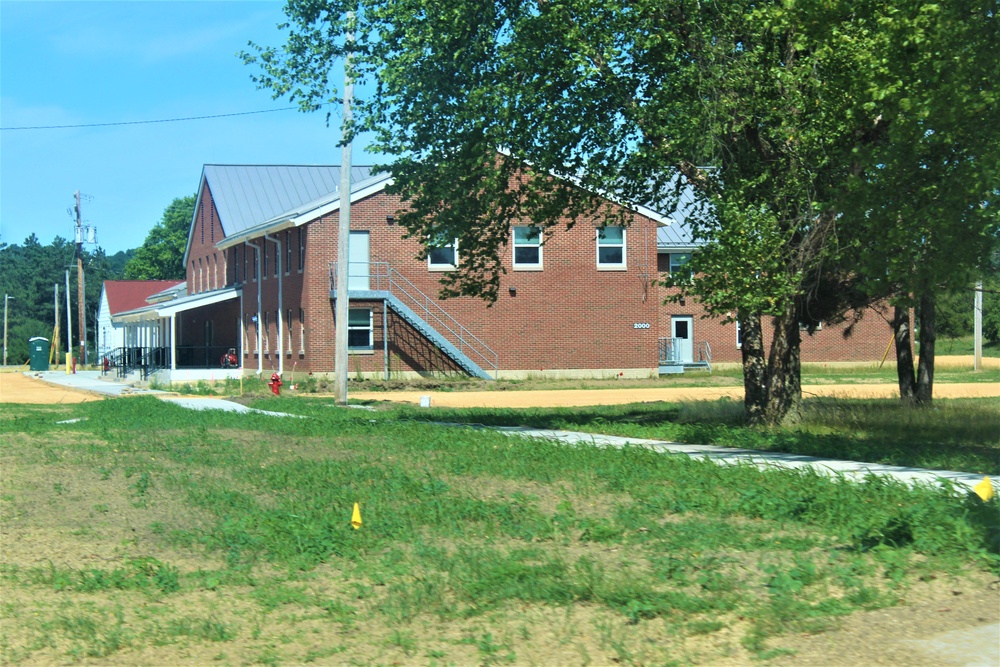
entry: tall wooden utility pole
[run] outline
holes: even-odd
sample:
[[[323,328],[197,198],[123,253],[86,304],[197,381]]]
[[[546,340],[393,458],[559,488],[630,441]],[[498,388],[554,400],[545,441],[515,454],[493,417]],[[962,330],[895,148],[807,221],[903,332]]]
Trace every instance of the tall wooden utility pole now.
[[[75,202],[74,209],[76,221],[76,228],[75,232],[78,279],[77,293],[78,301],[79,359],[79,363],[84,364],[86,360],[86,331],[84,297],[85,284],[84,279],[84,271],[82,257],[82,247],[84,239],[84,232],[82,224],[81,199],[80,191],[78,189],[75,193]]]
[[[351,132],[353,85],[350,69],[351,60],[350,49],[353,39],[353,32],[348,32],[347,37],[344,71],[344,115],[342,128],[343,136],[341,178],[339,193],[339,210],[337,272],[336,279],[337,297],[335,308],[335,402],[344,405],[348,402],[347,388],[348,354],[349,275],[348,271],[350,227],[350,180],[352,165],[352,149]],[[355,12],[348,12],[348,21],[353,22]]]

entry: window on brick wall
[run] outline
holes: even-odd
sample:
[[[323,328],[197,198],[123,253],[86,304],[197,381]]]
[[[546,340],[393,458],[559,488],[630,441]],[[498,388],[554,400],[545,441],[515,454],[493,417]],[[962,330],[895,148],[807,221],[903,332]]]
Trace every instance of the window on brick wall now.
[[[690,279],[692,276],[690,268],[687,266],[691,258],[691,253],[670,253],[670,276],[682,279]]]
[[[741,349],[743,344],[741,326],[739,320],[735,320],[736,344],[736,348]]]
[[[360,351],[363,350],[373,350],[372,321],[372,309],[349,309],[348,324],[348,349]]]
[[[428,251],[428,268],[432,271],[437,271],[452,270],[456,268],[458,260],[457,255],[457,251],[458,239],[452,239],[452,241],[430,247]]]
[[[219,268],[218,257],[217,253],[213,253],[213,282],[212,286],[214,290],[219,288],[218,272]]]
[[[258,280],[258,258],[259,248],[253,248],[252,266],[252,270],[253,280],[256,281]]]
[[[513,268],[518,269],[542,269],[542,240],[540,228],[533,226],[514,226],[513,231]]]
[[[293,337],[292,314],[292,309],[286,309],[286,317],[285,321],[286,325],[287,352],[290,356],[293,351]]]
[[[210,214],[210,239],[213,244],[215,240],[215,225],[214,206],[209,206]]]
[[[274,252],[273,273],[274,276],[277,277],[279,273],[279,266],[281,257],[280,252],[280,245],[276,244]]]
[[[198,292],[204,291],[203,270],[203,258],[198,257]]]
[[[291,230],[286,230],[285,235],[285,262],[284,271],[285,275],[289,275],[291,270],[292,260]]]
[[[598,227],[596,240],[597,252],[597,268],[624,268],[626,264],[626,252],[625,229],[619,226]]]
[[[304,356],[305,352],[305,318],[304,309],[299,308],[299,321],[300,343],[299,354]]]
[[[301,226],[298,230],[298,269],[300,272],[304,270],[305,262],[305,229]]]
[[[243,317],[242,338],[242,347],[244,356],[248,356],[250,348],[249,338],[250,330],[250,315],[246,312]]]
[[[204,202],[202,201],[199,206],[199,217],[200,237],[200,241],[203,245],[205,241],[204,228]]]
[[[269,316],[267,310],[263,314],[263,349],[264,353],[269,353]]]
[[[268,272],[268,244],[266,239],[262,239],[261,247],[263,255],[262,258],[262,278],[266,279]]]

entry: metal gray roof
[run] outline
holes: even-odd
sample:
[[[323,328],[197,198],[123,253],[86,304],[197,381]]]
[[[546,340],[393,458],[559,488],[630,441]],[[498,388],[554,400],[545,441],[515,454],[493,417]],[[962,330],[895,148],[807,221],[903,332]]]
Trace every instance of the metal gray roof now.
[[[204,166],[204,177],[210,189],[217,208],[225,236],[239,233],[302,205],[337,192],[340,184],[341,167],[328,165],[212,165]],[[352,191],[356,184],[369,180],[374,168],[370,166],[354,166],[351,171]]]
[[[651,209],[660,211],[663,216],[671,220],[670,225],[659,227],[657,231],[657,249],[684,248],[693,248],[704,244],[704,241],[695,241],[692,237],[691,231],[688,221],[689,217],[702,213],[706,203],[696,195],[696,191],[690,184],[684,183],[681,187],[675,206],[670,206],[663,202],[648,205]],[[672,189],[677,186],[679,177],[674,177],[668,187]]]

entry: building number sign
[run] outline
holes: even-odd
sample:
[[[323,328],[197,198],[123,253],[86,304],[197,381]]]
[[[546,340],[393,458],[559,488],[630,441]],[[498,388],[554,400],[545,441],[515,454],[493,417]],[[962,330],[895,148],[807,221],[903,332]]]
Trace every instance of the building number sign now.
[[[633,324],[633,328],[636,329],[649,329],[651,328],[651,324],[647,322],[638,322]]]

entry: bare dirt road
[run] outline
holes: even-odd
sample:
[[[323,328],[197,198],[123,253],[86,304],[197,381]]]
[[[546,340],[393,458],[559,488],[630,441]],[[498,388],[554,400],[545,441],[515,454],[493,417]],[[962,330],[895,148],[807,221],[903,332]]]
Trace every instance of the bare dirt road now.
[[[18,371],[14,373],[0,373],[0,403],[47,404],[68,404],[99,400],[103,397],[93,392],[72,389],[49,383],[33,377],[26,376]]]
[[[573,390],[548,390],[453,392],[404,391],[382,392],[353,392],[349,398],[360,400],[419,403],[421,396],[430,396],[433,407],[483,408],[571,407],[665,401],[715,400],[725,397],[743,400],[743,387],[691,387],[687,388],[645,388]],[[803,387],[803,395],[845,398],[892,398],[898,396],[897,386],[890,384],[859,384],[855,385],[807,385]],[[935,384],[934,393],[935,398],[979,398],[1000,396],[1000,383]]]
[[[429,396],[434,407],[513,408],[552,407],[570,407],[664,401],[715,400],[725,397],[743,400],[742,386],[729,387],[645,388],[638,387],[577,390],[570,389],[498,391],[425,391],[351,392],[350,397],[356,400],[419,403],[422,396]],[[67,388],[19,373],[0,373],[0,403],[69,404],[103,399],[102,395],[94,392]],[[803,395],[848,398],[894,398],[898,389],[892,384],[855,384],[851,385],[807,385],[803,387]],[[938,398],[967,398],[1000,397],[1000,383],[937,383],[933,394]]]

